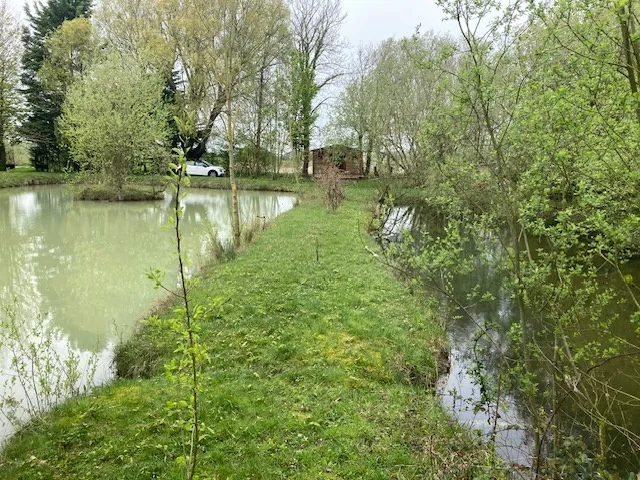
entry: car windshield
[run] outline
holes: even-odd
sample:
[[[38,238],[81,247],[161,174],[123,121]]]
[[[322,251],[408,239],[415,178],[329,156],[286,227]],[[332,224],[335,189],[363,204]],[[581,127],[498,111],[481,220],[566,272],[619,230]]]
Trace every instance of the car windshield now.
[[[206,167],[208,167],[212,166],[212,165],[205,161],[201,161],[202,165]]]

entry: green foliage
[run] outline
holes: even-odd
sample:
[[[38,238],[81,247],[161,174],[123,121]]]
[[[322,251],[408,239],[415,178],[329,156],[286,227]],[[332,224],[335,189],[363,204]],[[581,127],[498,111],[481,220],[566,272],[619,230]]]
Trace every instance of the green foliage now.
[[[287,88],[288,118],[291,147],[294,153],[302,159],[302,175],[307,177],[312,129],[318,117],[318,106],[314,103],[319,92],[339,75],[331,65],[334,56],[339,53],[341,45],[339,34],[339,29],[345,17],[341,11],[340,1],[334,0],[321,0],[317,1],[297,0],[291,3],[292,14],[291,31],[293,47],[289,53]]]
[[[103,62],[94,66],[77,82],[70,87],[64,104],[64,114],[60,121],[60,128],[69,144],[74,159],[86,170],[101,176],[115,189],[118,198],[122,199],[122,191],[127,175],[132,174],[137,164],[149,165],[152,172],[160,173],[166,166],[167,142],[167,115],[162,97],[164,85],[161,78],[137,65],[132,59],[113,54]]]
[[[101,42],[96,31],[89,19],[83,17],[64,21],[46,40],[45,46],[49,53],[38,73],[38,77],[43,87],[59,98],[64,98],[68,89],[75,81],[79,80],[84,72],[90,68],[92,64],[99,60],[101,53]]]
[[[201,322],[207,310],[201,305],[192,305],[189,292],[198,280],[187,279],[186,266],[186,257],[182,250],[182,235],[180,225],[184,210],[182,200],[186,194],[182,190],[190,184],[189,178],[186,174],[186,156],[182,150],[174,149],[176,163],[169,164],[169,179],[173,194],[174,216],[170,217],[170,223],[174,230],[178,269],[180,277],[179,292],[174,292],[162,284],[162,273],[152,270],[147,276],[155,282],[156,288],[162,288],[180,299],[180,304],[173,312],[175,316],[162,324],[168,332],[172,332],[176,341],[173,354],[165,365],[165,376],[175,386],[177,400],[167,402],[166,411],[172,422],[171,427],[179,435],[183,437],[183,455],[176,457],[176,463],[184,468],[187,480],[197,478],[197,456],[200,449],[201,431],[204,427],[200,419],[200,409],[199,396],[201,392],[201,376],[203,363],[210,359],[207,349],[200,341]],[[193,125],[176,117],[175,121],[179,131],[187,133]]]
[[[532,467],[535,474],[553,476],[570,471],[564,464],[575,461],[575,474],[607,476],[609,449],[622,449],[626,457],[640,439],[626,419],[627,404],[617,395],[622,391],[635,398],[605,366],[616,361],[625,372],[637,370],[640,339],[627,333],[640,305],[628,263],[640,256],[638,168],[640,128],[637,89],[638,46],[634,37],[636,1],[615,7],[605,2],[560,2],[543,5],[452,0],[438,3],[459,23],[462,37],[458,43],[416,38],[403,42],[404,51],[415,59],[414,67],[423,70],[439,100],[429,105],[430,96],[420,103],[432,109],[422,117],[421,158],[432,160],[432,166],[416,163],[417,169],[430,180],[423,196],[428,204],[447,220],[438,233],[425,232],[389,250],[425,282],[467,315],[465,308],[494,296],[466,283],[464,292],[454,292],[452,279],[476,271],[498,271],[499,290],[513,299],[513,325],[503,347],[482,345],[481,338],[505,337],[496,322],[480,322],[476,350],[480,354],[473,370],[481,394],[477,406],[495,419],[506,390],[520,400],[532,439]],[[483,360],[490,351],[505,350],[500,374],[493,377]],[[570,438],[579,429],[589,450],[578,455]],[[398,122],[401,134],[411,135],[410,127]],[[468,294],[468,302],[460,302],[460,293]],[[619,434],[627,444],[615,441]],[[392,72],[406,66],[400,62]]]
[[[29,24],[22,34],[23,50],[22,62],[23,66],[22,82],[28,109],[27,117],[21,128],[21,135],[32,144],[32,161],[37,170],[58,170],[67,166],[68,156],[64,148],[59,143],[56,127],[56,121],[61,113],[64,96],[45,87],[39,77],[39,73],[50,54],[46,42],[50,35],[67,20],[90,15],[92,1],[84,0],[48,0],[44,3],[38,3],[26,9],[26,16]]]
[[[0,313],[0,347],[7,356],[11,369],[11,375],[6,376],[2,383],[2,392],[0,396],[0,414],[14,428],[22,427],[28,420],[36,423],[52,408],[62,401],[87,393],[92,389],[98,362],[97,354],[84,354],[77,352],[70,343],[60,338],[59,332],[50,328],[46,318],[38,317],[29,326],[17,321],[24,316],[18,314],[16,304],[3,307]]]
[[[0,0],[0,171],[5,171],[7,167],[8,141],[15,127],[20,100],[18,96],[19,72],[19,26],[17,21],[9,10],[6,0]]]

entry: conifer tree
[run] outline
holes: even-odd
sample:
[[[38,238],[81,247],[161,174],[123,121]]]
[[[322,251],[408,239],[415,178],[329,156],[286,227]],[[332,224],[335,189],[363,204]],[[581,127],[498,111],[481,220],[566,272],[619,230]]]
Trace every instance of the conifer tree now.
[[[32,144],[31,155],[33,164],[37,170],[58,170],[64,166],[69,157],[65,148],[60,145],[56,133],[56,121],[60,115],[64,97],[60,92],[48,90],[43,83],[39,73],[45,61],[50,57],[46,42],[50,35],[67,20],[89,15],[91,10],[91,0],[47,0],[46,3],[36,3],[32,8],[26,7],[25,11],[28,24],[23,31],[22,40],[24,49],[22,59],[23,67],[22,82],[24,86],[24,93],[29,113],[21,129],[22,136]]]

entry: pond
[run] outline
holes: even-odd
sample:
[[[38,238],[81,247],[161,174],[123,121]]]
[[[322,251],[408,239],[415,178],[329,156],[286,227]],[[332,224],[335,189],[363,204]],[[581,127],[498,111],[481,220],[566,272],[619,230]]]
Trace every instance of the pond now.
[[[165,281],[171,288],[177,284],[178,278],[172,232],[168,220],[172,213],[171,197],[166,193],[163,201],[151,202],[112,203],[75,201],[63,186],[0,190],[0,305],[2,322],[18,326],[14,334],[24,336],[19,346],[9,341],[6,326],[0,339],[0,399],[15,397],[19,404],[15,413],[24,420],[29,411],[40,410],[48,394],[32,384],[35,379],[26,380],[18,374],[18,366],[31,367],[35,364],[44,371],[38,374],[53,383],[59,380],[56,372],[66,366],[65,361],[74,356],[80,359],[82,368],[92,364],[92,371],[80,377],[93,376],[93,383],[100,384],[112,377],[111,362],[113,345],[131,333],[136,321],[148,314],[153,305],[166,297],[146,276],[151,268],[166,272]],[[190,190],[184,201],[183,248],[188,254],[190,271],[194,272],[207,256],[207,240],[213,232],[223,239],[231,239],[231,197],[228,191]],[[242,222],[268,220],[292,208],[297,200],[291,195],[260,192],[238,192]],[[0,418],[0,441],[12,431],[12,424],[5,418]],[[76,378],[74,388],[81,390],[88,379]]]
[[[540,361],[534,367],[539,384],[539,396],[524,397],[506,381],[497,411],[485,401],[483,394],[489,387],[495,394],[497,381],[512,364],[512,343],[509,331],[518,321],[518,311],[511,293],[503,287],[504,273],[499,266],[504,263],[504,251],[495,246],[489,249],[466,248],[463,255],[474,266],[470,273],[452,277],[453,293],[451,297],[436,294],[447,328],[450,350],[450,371],[440,379],[438,390],[443,403],[460,421],[488,441],[495,432],[496,451],[513,469],[515,477],[526,476],[533,450],[533,436],[530,424],[530,412],[545,410],[553,383],[549,367]],[[544,414],[556,421],[566,442],[565,448],[578,454],[598,451],[598,441],[603,440],[607,447],[604,454],[608,468],[627,478],[629,473],[640,471],[640,452],[635,444],[640,430],[640,366],[637,355],[640,339],[629,322],[630,316],[635,309],[628,303],[613,303],[606,313],[612,320],[611,334],[627,345],[636,355],[602,363],[598,368],[602,388],[594,387],[599,415],[612,421],[601,430],[588,411],[569,393],[556,416],[547,409]],[[391,245],[404,241],[409,233],[413,239],[409,252],[418,255],[428,239],[443,235],[446,221],[427,206],[418,204],[393,208],[386,223],[383,235]],[[530,325],[539,345],[551,352],[553,343],[549,336],[549,330],[531,320]],[[614,290],[624,291],[625,286],[619,276],[603,269],[598,276],[601,284]],[[580,334],[580,341],[594,339],[598,333],[587,320],[574,327]],[[640,261],[634,261],[625,266],[625,273],[640,278]],[[468,295],[474,291],[491,293],[491,298],[482,301],[470,300]],[[546,248],[542,242],[531,247]],[[419,271],[412,271],[412,275],[425,275]],[[491,237],[493,232],[484,232],[485,237]],[[585,473],[590,467],[580,465]]]

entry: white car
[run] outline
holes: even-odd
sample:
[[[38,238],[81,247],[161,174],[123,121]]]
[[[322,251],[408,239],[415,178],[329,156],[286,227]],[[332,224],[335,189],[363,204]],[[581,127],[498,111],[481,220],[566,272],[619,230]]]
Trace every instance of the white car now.
[[[210,176],[215,177],[220,176],[224,176],[226,172],[225,169],[219,166],[214,166],[205,161],[201,160],[190,160],[186,162],[187,168],[187,174],[193,176]]]

